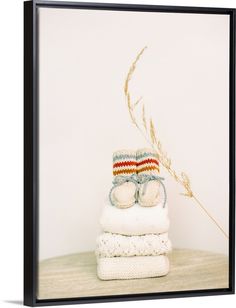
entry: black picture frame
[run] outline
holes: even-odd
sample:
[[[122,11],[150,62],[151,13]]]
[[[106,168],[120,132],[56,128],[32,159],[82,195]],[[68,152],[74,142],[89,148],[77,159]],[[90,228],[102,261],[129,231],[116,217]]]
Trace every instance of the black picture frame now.
[[[234,223],[235,211],[235,51],[236,9],[226,8],[188,7],[124,4],[83,3],[75,2],[57,2],[34,0],[24,2],[24,305],[33,306],[72,304],[103,302],[136,300],[185,297],[230,294],[235,294],[235,227]],[[229,119],[230,144],[229,159],[230,163],[229,186],[229,223],[229,287],[225,289],[217,289],[186,291],[167,292],[154,294],[137,294],[74,298],[43,300],[38,300],[36,296],[38,272],[37,264],[38,256],[38,179],[38,151],[39,147],[38,126],[38,57],[37,8],[44,7],[102,10],[136,11],[155,12],[189,13],[198,14],[226,14],[230,16],[230,85],[229,94],[230,110]]]

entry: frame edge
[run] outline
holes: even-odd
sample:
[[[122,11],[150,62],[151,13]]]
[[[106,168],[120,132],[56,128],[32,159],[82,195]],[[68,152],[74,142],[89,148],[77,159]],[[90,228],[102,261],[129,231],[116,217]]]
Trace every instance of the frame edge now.
[[[236,61],[235,57],[236,47],[236,9],[232,9],[230,16],[230,40],[229,71],[230,71],[229,78],[230,85],[229,96],[229,196],[230,200],[229,205],[229,268],[229,288],[234,295],[235,293],[235,69]]]
[[[34,55],[34,6],[35,8],[33,1],[25,1],[24,4],[24,297],[23,304],[27,306],[35,306],[36,282],[36,225],[37,213],[35,199],[36,201],[35,189],[36,185],[35,168],[35,155],[34,142],[35,136],[34,125],[35,86]]]
[[[35,57],[36,49],[36,38],[37,34],[35,29],[36,21],[36,8],[38,4],[50,4],[50,1],[44,1],[33,0],[24,2],[24,305],[33,307],[35,306],[88,303],[121,301],[134,300],[143,300],[163,298],[172,298],[195,296],[207,296],[212,295],[235,294],[235,248],[234,244],[235,234],[234,218],[235,212],[235,201],[234,197],[235,189],[235,160],[234,156],[235,150],[235,121],[235,58],[236,44],[235,40],[236,20],[236,9],[227,9],[230,13],[230,106],[230,178],[230,215],[232,222],[230,225],[230,239],[229,252],[232,276],[229,282],[229,289],[220,291],[210,290],[199,291],[180,294],[175,293],[162,295],[157,294],[149,295],[144,293],[140,299],[135,295],[129,296],[129,295],[119,298],[119,296],[100,298],[67,299],[37,300],[36,294],[37,290],[37,256],[38,250],[37,246],[38,242],[37,225],[37,195],[38,176],[37,163],[38,159],[37,148],[37,96],[37,92],[36,88],[37,82],[37,66],[36,68],[37,58]]]

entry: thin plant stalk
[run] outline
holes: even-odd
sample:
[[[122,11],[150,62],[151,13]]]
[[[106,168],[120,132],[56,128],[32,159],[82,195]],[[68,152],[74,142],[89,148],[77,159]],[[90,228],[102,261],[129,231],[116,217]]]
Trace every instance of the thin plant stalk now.
[[[155,127],[152,118],[147,121],[144,102],[142,108],[142,121],[137,120],[136,116],[135,109],[142,99],[143,98],[139,98],[135,103],[132,103],[131,95],[130,91],[129,84],[136,69],[137,64],[147,47],[145,46],[137,55],[134,61],[131,65],[126,78],[124,86],[124,91],[127,103],[129,114],[132,122],[147,142],[157,154],[159,161],[161,164],[175,180],[178,183],[184,188],[184,192],[181,194],[194,200],[195,202],[219,229],[228,240],[229,237],[224,230],[216,220],[208,211],[202,204],[193,192],[191,188],[190,180],[186,173],[182,172],[179,174],[173,169],[171,160],[163,149],[161,142],[158,140]]]

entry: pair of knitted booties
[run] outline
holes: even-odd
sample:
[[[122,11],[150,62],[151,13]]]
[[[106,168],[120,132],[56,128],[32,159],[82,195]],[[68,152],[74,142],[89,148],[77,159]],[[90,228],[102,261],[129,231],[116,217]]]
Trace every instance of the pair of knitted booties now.
[[[113,153],[113,186],[110,191],[109,197],[111,205],[121,208],[128,208],[132,206],[137,202],[140,206],[147,207],[152,207],[162,202],[164,208],[166,201],[166,194],[165,187],[163,183],[163,179],[159,175],[159,164],[157,155],[154,150],[143,148],[136,151],[132,150],[121,150]]]

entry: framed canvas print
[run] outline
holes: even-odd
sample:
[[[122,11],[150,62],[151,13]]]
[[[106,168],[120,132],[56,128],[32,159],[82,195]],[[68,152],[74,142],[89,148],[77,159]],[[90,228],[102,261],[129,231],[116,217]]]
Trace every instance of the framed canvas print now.
[[[235,124],[235,10],[228,8],[212,8],[41,1],[36,0],[24,2],[24,113],[25,124],[24,257],[24,304],[30,306],[149,299],[234,293],[234,246]]]

